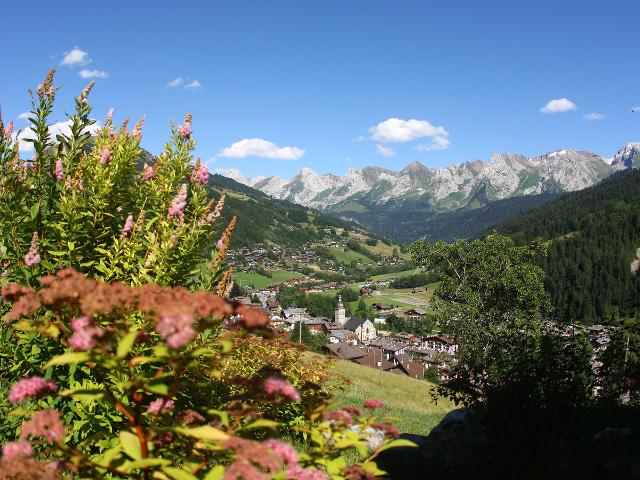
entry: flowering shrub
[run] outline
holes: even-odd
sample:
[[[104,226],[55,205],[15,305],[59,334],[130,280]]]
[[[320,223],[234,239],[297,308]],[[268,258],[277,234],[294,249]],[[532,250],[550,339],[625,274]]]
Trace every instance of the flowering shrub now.
[[[5,445],[0,466],[0,478],[27,478],[36,471],[43,478],[54,478],[57,473],[67,471],[82,478],[103,478],[106,474],[119,478],[201,479],[365,479],[381,474],[373,460],[382,450],[409,443],[395,438],[399,432],[373,415],[366,418],[358,407],[330,412],[326,403],[318,404],[295,429],[308,440],[305,451],[299,454],[292,446],[274,437],[280,424],[266,417],[256,404],[286,405],[301,402],[301,392],[275,368],[270,375],[226,378],[227,382],[242,385],[236,398],[232,391],[227,406],[211,408],[212,382],[202,381],[202,372],[222,379],[223,370],[217,370],[239,345],[251,336],[271,337],[267,319],[259,310],[230,302],[206,292],[191,292],[181,287],[162,287],[155,285],[130,286],[91,279],[69,268],[41,279],[40,290],[13,284],[3,287],[2,297],[13,305],[5,320],[47,336],[60,345],[64,352],[43,364],[44,378],[37,376],[20,380],[10,388],[9,399],[20,406],[11,413],[24,418],[18,439]],[[98,411],[101,417],[109,417],[109,427],[86,439],[80,434],[87,421],[75,412]],[[366,442],[375,429],[385,436],[380,449],[370,453]],[[92,383],[66,373],[70,366],[72,371],[85,370],[100,383]],[[344,453],[355,448],[361,461],[347,466]],[[58,406],[71,401],[74,406],[63,419]],[[382,404],[370,401],[365,406],[371,415]],[[37,404],[25,401],[40,398]],[[248,392],[253,400],[245,401]]]

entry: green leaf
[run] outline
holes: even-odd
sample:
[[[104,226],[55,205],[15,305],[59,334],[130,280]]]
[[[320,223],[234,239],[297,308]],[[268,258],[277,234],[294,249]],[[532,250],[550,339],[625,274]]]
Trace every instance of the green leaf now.
[[[142,459],[134,461],[129,464],[129,471],[137,468],[144,468],[154,466],[164,466],[172,464],[169,460],[161,458],[145,458],[147,459]]]
[[[417,447],[417,445],[409,440],[402,439],[398,439],[390,442],[384,445],[376,451],[376,455],[384,451],[392,448],[405,447]]]
[[[198,478],[190,473],[178,468],[172,467],[164,467],[162,471],[175,480],[198,480]]]
[[[74,363],[84,363],[90,359],[90,355],[86,352],[68,352],[59,356],[55,357],[46,364],[43,369],[53,366],[58,365],[64,365]]]
[[[34,220],[37,216],[39,212],[40,205],[41,204],[37,203],[33,205],[30,210],[31,219]]]
[[[221,465],[217,465],[210,471],[207,474],[204,478],[204,480],[222,480],[224,475],[224,467]]]
[[[245,429],[268,428],[276,428],[279,424],[279,422],[274,421],[266,419],[259,419],[243,427]]]
[[[126,358],[134,344],[138,334],[138,330],[134,327],[123,337],[118,344],[117,351],[117,358],[122,359]]]
[[[137,436],[130,432],[125,431],[121,431],[119,437],[120,435],[120,443],[123,449],[128,456],[135,460],[141,460],[141,446],[139,440]]]
[[[228,434],[214,427],[209,425],[202,426],[193,428],[176,428],[175,431],[184,435],[202,440],[225,440],[228,438]]]
[[[169,391],[169,386],[166,382],[170,381],[165,378],[160,378],[158,379],[153,379],[145,385],[145,390],[151,393],[154,393],[158,395],[167,395]]]
[[[104,390],[98,389],[78,389],[74,390],[66,390],[59,393],[59,396],[64,397],[71,397],[75,400],[80,401],[88,401],[97,400],[103,398],[105,394]]]

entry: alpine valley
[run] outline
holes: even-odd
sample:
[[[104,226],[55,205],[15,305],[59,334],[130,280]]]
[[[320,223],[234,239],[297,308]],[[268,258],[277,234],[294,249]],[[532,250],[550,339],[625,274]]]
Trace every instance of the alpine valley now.
[[[630,142],[609,158],[590,152],[565,149],[530,158],[514,153],[493,154],[488,164],[479,160],[433,169],[415,161],[399,171],[370,166],[361,170],[351,169],[343,176],[319,174],[305,167],[290,181],[276,176],[247,178],[237,169],[226,169],[218,172],[277,199],[287,200],[353,221],[378,234],[403,242],[410,242],[419,238],[435,241],[474,236],[515,215],[555,199],[565,193],[584,189],[596,184],[618,171],[640,167],[640,143]]]

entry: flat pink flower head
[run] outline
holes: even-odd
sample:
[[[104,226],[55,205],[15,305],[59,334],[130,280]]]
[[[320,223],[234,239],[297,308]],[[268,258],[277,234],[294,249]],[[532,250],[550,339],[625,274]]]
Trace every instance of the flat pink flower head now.
[[[61,420],[61,414],[56,410],[48,409],[37,412],[29,421],[24,423],[21,430],[20,437],[23,440],[31,436],[36,437],[44,437],[50,443],[54,443],[61,444],[65,435],[65,430]]]
[[[56,392],[57,388],[56,384],[51,381],[47,381],[35,375],[34,377],[23,379],[13,385],[9,393],[8,398],[11,403],[19,403],[28,398],[40,396]]]
[[[270,395],[276,394],[280,394],[284,397],[296,402],[300,401],[300,395],[293,385],[286,381],[275,377],[270,377],[265,380],[263,387],[264,392]]]
[[[147,409],[147,413],[152,414],[156,414],[168,412],[174,408],[174,403],[172,400],[168,399],[159,398],[150,403]]]
[[[102,150],[100,159],[99,163],[102,165],[106,165],[109,162],[110,158],[110,152],[108,147],[104,147]]]
[[[40,263],[41,259],[39,252],[39,248],[38,237],[37,232],[34,232],[30,248],[24,259],[25,264],[29,267],[32,267]]]
[[[84,316],[76,319],[72,322],[71,326],[74,331],[69,341],[69,346],[76,351],[86,351],[96,346],[100,338],[104,336],[106,330],[95,324],[91,318]]]
[[[195,338],[196,334],[193,328],[194,319],[190,315],[182,314],[162,314],[156,324],[155,328],[158,334],[167,340],[167,345],[173,349],[178,349],[184,346]]]
[[[370,400],[366,400],[364,404],[365,408],[375,409],[377,408],[381,408],[384,404],[380,400],[372,399],[368,399]]]
[[[264,444],[269,447],[272,451],[282,458],[284,464],[288,467],[294,467],[298,465],[298,456],[296,450],[290,445],[279,441],[274,439],[270,439],[264,442]]]
[[[26,441],[13,441],[15,442],[10,442],[5,445],[2,450],[3,457],[6,461],[17,457],[31,457],[33,452],[30,443]]]
[[[191,175],[190,180],[193,183],[197,183],[202,185],[206,185],[209,175],[208,170],[206,165],[198,162]]]
[[[64,180],[64,176],[62,160],[58,159],[55,163],[55,172],[54,170],[56,180],[58,181],[62,181]]]

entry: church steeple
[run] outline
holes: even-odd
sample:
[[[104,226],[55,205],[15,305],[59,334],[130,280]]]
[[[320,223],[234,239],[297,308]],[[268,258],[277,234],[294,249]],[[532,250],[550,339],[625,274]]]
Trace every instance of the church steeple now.
[[[334,319],[335,323],[342,326],[346,323],[346,314],[343,302],[342,301],[341,295],[338,296],[338,301],[336,306]]]

